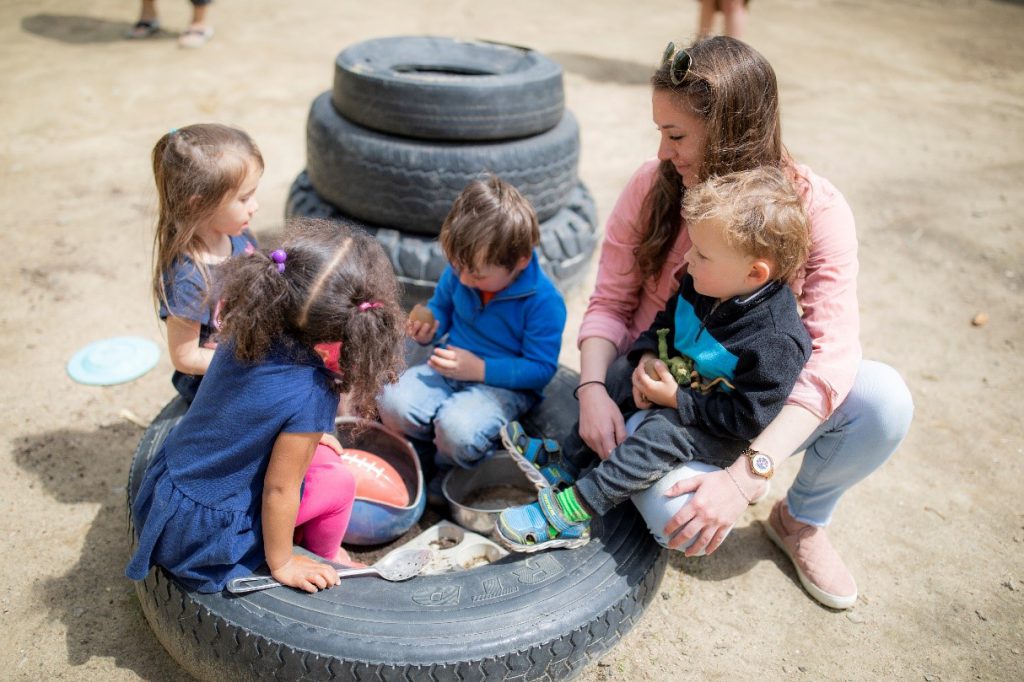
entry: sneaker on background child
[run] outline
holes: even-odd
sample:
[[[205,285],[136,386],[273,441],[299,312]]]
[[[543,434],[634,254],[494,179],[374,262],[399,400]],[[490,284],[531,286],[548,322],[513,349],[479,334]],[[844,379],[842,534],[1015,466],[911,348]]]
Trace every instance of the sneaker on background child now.
[[[536,503],[504,510],[496,523],[499,537],[513,551],[529,552],[558,547],[576,547],[588,542],[590,520],[649,488],[686,462],[701,462],[724,468],[749,451],[749,444],[780,411],[811,351],[811,338],[801,322],[794,295],[786,283],[804,263],[810,245],[806,215],[786,176],[779,170],[766,168],[715,177],[685,192],[683,208],[692,241],[680,290],[623,359],[610,367],[606,387],[634,431],[606,458],[592,467],[597,456],[578,438],[568,439],[566,451],[526,435],[517,423],[503,429],[513,456],[542,472],[547,483],[564,487],[559,493],[549,486],[541,490]],[[659,359],[659,330],[666,330],[671,366],[693,363],[674,377],[667,364]],[[768,478],[772,472],[751,456],[751,469]],[[737,485],[737,493],[748,503],[753,499]]]
[[[440,244],[450,264],[443,273],[428,306],[434,317],[433,324],[409,318],[407,335],[422,345],[437,343],[427,363],[410,367],[395,385],[387,386],[378,402],[382,423],[410,438],[425,465],[435,464],[439,472],[432,478],[434,493],[438,493],[442,475],[456,466],[470,468],[494,452],[502,424],[520,417],[540,399],[544,388],[556,372],[566,314],[562,296],[541,269],[534,249],[539,245],[539,225],[532,206],[515,187],[493,176],[471,182],[455,201],[439,233]]]

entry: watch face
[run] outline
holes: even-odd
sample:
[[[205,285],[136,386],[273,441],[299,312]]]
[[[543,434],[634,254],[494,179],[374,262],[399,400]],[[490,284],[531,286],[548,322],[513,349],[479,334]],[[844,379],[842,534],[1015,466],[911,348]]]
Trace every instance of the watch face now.
[[[772,461],[768,456],[761,453],[758,453],[751,458],[752,469],[759,474],[766,474],[772,470]]]

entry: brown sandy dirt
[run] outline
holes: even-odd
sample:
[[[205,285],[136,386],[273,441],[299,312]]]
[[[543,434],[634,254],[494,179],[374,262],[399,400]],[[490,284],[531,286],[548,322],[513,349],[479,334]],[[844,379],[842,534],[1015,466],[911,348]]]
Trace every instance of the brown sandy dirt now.
[[[846,496],[830,534],[859,580],[862,595],[855,609],[841,614],[819,607],[804,594],[791,567],[760,530],[770,505],[754,506],[718,553],[702,559],[673,558],[655,601],[628,637],[584,672],[580,679],[1018,680],[1024,678],[1024,429],[1021,425],[1023,365],[1024,203],[1024,3],[992,0],[763,0],[755,2],[747,39],[769,58],[779,74],[789,150],[841,187],[855,210],[861,243],[860,294],[865,355],[899,367],[914,393],[918,413],[910,436],[892,461]],[[125,408],[148,422],[172,396],[166,350],[156,370],[131,383],[102,389],[74,384],[64,367],[75,350],[96,339],[133,333],[165,343],[147,291],[155,201],[147,156],[156,138],[170,128],[207,119],[240,125],[259,141],[267,162],[255,232],[266,240],[280,230],[287,187],[305,164],[305,118],[313,97],[331,86],[334,55],[347,44],[382,35],[433,34],[492,39],[539,48],[565,65],[567,100],[582,124],[581,173],[605,217],[633,168],[656,151],[645,79],[668,39],[690,36],[697,19],[695,2],[397,2],[221,2],[212,9],[218,35],[202,51],[179,51],[171,33],[146,42],[120,40],[136,11],[133,3],[7,0],[0,9],[0,118],[0,191],[6,258],[0,272],[0,369],[3,379],[0,456],[3,527],[0,538],[0,676],[9,679],[181,679],[185,675],[154,638],[122,573],[126,551],[124,495],[127,467],[142,429],[120,415]],[[593,273],[572,299],[563,362],[577,367],[574,338]],[[187,22],[188,3],[162,1],[164,27],[174,32]],[[786,461],[773,494],[780,495],[798,467]],[[989,316],[983,327],[970,323],[979,311]]]

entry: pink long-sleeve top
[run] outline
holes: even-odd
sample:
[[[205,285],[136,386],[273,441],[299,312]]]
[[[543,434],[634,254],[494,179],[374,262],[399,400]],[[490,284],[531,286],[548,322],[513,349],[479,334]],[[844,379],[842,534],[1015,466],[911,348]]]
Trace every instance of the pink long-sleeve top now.
[[[797,163],[798,191],[810,220],[812,244],[808,260],[791,285],[804,313],[802,319],[812,338],[812,354],[786,403],[802,406],[823,420],[829,417],[850,392],[861,358],[856,281],[858,270],[856,230],[852,212],[844,197],[830,182]],[[684,223],[659,276],[642,282],[636,269],[633,251],[643,236],[641,205],[658,172],[658,160],[647,161],[636,171],[621,194],[607,222],[595,286],[580,328],[578,343],[595,336],[613,342],[622,354],[647,327],[676,291],[685,266],[684,256],[692,244]]]

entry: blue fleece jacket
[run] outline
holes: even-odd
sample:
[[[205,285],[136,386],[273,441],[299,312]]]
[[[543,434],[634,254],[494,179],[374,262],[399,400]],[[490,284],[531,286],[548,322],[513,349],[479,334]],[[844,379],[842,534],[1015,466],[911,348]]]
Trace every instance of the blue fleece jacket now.
[[[566,314],[566,309],[562,296],[541,269],[535,252],[529,264],[510,285],[500,292],[485,306],[477,289],[464,286],[451,267],[446,268],[428,304],[438,322],[435,342],[448,334],[448,345],[470,351],[485,360],[485,384],[504,388],[533,391],[539,395],[556,372]]]

